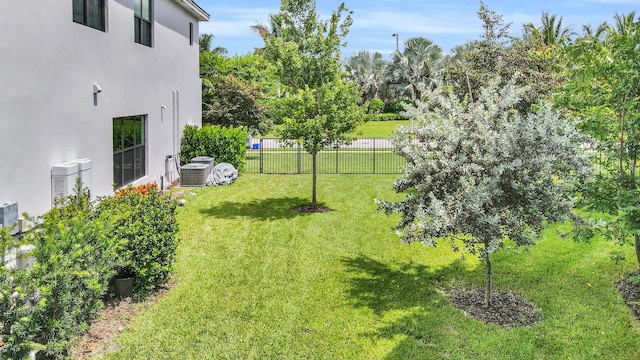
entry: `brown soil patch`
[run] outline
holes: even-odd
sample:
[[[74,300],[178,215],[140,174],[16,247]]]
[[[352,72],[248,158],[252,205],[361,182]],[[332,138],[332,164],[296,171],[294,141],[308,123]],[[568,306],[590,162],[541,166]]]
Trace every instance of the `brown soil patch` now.
[[[505,327],[523,327],[530,326],[541,321],[539,310],[533,304],[511,291],[493,291],[492,296],[492,305],[488,307],[484,307],[484,289],[472,289],[468,290],[463,288],[454,291],[451,296],[451,302],[454,307],[462,311],[467,315],[481,321]]]
[[[88,331],[81,337],[80,341],[73,351],[72,356],[75,360],[87,359],[91,357],[116,351],[118,347],[114,340],[124,329],[129,322],[141,311],[148,308],[154,304],[178,283],[175,279],[171,279],[168,283],[158,289],[148,298],[140,302],[135,302],[131,298],[119,299],[110,299],[105,301],[105,305],[102,309],[98,311],[97,317],[90,326]]]
[[[616,287],[623,297],[627,305],[633,312],[637,320],[640,320],[640,272],[635,272],[622,279],[615,283]]]
[[[331,211],[331,209],[327,207],[318,205],[314,206],[310,205],[303,205],[305,206],[294,207],[292,210],[296,211],[300,213],[323,213]]]

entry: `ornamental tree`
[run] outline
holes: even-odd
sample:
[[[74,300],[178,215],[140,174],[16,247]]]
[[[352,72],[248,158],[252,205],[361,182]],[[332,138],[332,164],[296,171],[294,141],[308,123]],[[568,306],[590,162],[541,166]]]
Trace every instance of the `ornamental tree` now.
[[[531,245],[545,224],[563,219],[573,212],[572,190],[575,180],[587,174],[589,166],[580,148],[581,136],[572,123],[546,104],[524,116],[515,110],[527,89],[515,85],[515,79],[505,82],[495,77],[488,86],[480,89],[477,99],[472,103],[460,100],[453,95],[445,96],[436,91],[429,92],[423,101],[410,106],[406,114],[413,120],[411,124],[400,128],[391,136],[396,151],[408,161],[403,175],[394,182],[395,191],[408,194],[404,199],[396,202],[376,200],[380,209],[388,214],[399,213],[403,216],[395,229],[403,240],[410,243],[417,241],[432,246],[446,239],[456,251],[460,240],[469,253],[479,256],[486,266],[485,306],[491,306],[492,276],[491,254],[500,248],[507,238],[521,246]]]
[[[263,54],[276,68],[275,73],[282,86],[284,96],[280,104],[285,115],[279,133],[281,139],[291,145],[297,142],[312,158],[312,200],[311,207],[315,210],[317,203],[316,189],[317,155],[322,149],[350,141],[348,134],[358,126],[363,114],[357,104],[360,99],[359,89],[356,84],[343,79],[340,58],[340,49],[352,23],[351,12],[342,4],[334,11],[328,20],[322,20],[316,12],[315,0],[282,0],[281,10],[276,17],[283,23],[278,33],[261,32],[265,43]]]

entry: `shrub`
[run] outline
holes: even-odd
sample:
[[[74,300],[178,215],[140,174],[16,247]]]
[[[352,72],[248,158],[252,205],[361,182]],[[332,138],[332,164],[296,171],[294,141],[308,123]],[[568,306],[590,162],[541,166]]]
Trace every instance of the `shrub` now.
[[[38,358],[55,359],[67,357],[74,338],[84,332],[102,305],[102,299],[108,291],[110,281],[119,269],[129,268],[136,277],[134,296],[141,297],[167,280],[175,257],[177,228],[175,216],[176,206],[168,197],[161,195],[154,183],[118,190],[116,197],[104,198],[96,208],[91,204],[88,192],[78,184],[74,195],[62,200],[43,216],[33,219],[34,227],[20,239],[12,236],[7,229],[0,228],[0,248],[4,251],[17,248],[22,244],[31,244],[36,248],[28,255],[35,259],[33,266],[23,269],[6,268],[4,256],[0,262],[0,359],[25,359],[31,350],[39,349]]]
[[[177,241],[176,203],[167,196],[160,193],[155,182],[135,187],[131,186],[117,191],[115,197],[105,198],[97,207],[98,217],[112,228],[108,242],[113,255],[112,264],[112,270],[118,275],[122,276],[131,275],[135,277],[133,293],[136,298],[144,297],[153,290],[167,281],[171,272],[178,242]]]
[[[410,105],[414,104],[411,101],[407,100],[397,100],[397,101],[385,104],[383,111],[385,113],[393,113],[398,114],[403,113],[406,109],[406,105]]]
[[[391,113],[381,113],[377,114],[365,114],[364,116],[364,120],[365,122],[374,121],[387,121],[404,120],[408,119],[406,117],[399,114]]]
[[[245,161],[247,132],[240,128],[226,128],[215,126],[203,126],[200,130],[195,126],[186,126],[184,130],[183,137],[181,144],[181,164],[183,165],[189,162],[191,158],[198,156],[209,156],[214,158],[216,163],[230,163],[240,171],[244,169]]]
[[[24,359],[35,346],[34,340],[35,334],[32,327],[33,321],[32,315],[35,309],[41,305],[36,301],[38,290],[29,276],[29,272],[23,269],[8,268],[5,263],[7,259],[3,256],[0,263],[0,359]],[[11,249],[19,248],[21,244],[16,237],[12,236],[8,228],[0,228],[0,250],[4,254]]]
[[[369,114],[376,114],[381,113],[384,108],[385,105],[383,101],[379,99],[375,98],[369,101],[370,102],[365,103],[366,107],[366,113]]]
[[[27,296],[33,288],[33,294],[28,301],[32,306],[31,315],[20,320],[29,324],[32,340],[43,345],[40,355],[45,358],[61,358],[67,354],[73,338],[86,330],[88,325],[102,305],[101,300],[107,289],[109,277],[112,272],[106,239],[111,230],[109,226],[95,217],[88,192],[77,185],[77,194],[62,201],[43,216],[31,220],[35,222],[34,228],[24,236],[24,242],[36,246],[30,255],[36,259],[31,269],[19,270],[24,276],[20,280],[27,291]]]

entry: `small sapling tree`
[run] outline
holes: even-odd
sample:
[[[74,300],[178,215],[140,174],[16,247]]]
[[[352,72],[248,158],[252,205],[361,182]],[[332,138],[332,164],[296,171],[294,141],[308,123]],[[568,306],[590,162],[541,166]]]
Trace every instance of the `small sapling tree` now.
[[[573,211],[572,188],[575,179],[588,174],[589,165],[580,148],[581,137],[573,125],[548,105],[542,105],[525,117],[515,110],[526,89],[516,87],[513,79],[505,84],[498,77],[480,91],[477,100],[472,103],[462,102],[452,95],[446,96],[432,90],[423,101],[409,107],[407,114],[413,121],[411,125],[400,127],[392,137],[396,151],[408,161],[405,172],[394,184],[396,192],[406,192],[408,196],[397,202],[376,200],[380,209],[388,214],[401,213],[401,220],[395,230],[408,243],[418,241],[433,247],[441,239],[447,238],[456,251],[458,241],[462,241],[467,251],[480,257],[486,267],[485,306],[491,306],[492,278],[491,254],[500,248],[507,237],[517,245],[530,245],[545,224],[563,219]]]
[[[357,104],[360,100],[360,93],[355,83],[344,81],[340,59],[340,48],[352,22],[350,11],[342,3],[328,20],[321,20],[316,11],[314,0],[282,0],[281,11],[275,16],[282,21],[282,28],[280,32],[270,34],[265,32],[263,36],[265,42],[264,55],[276,68],[276,75],[288,96],[282,99],[285,115],[278,136],[289,144],[297,143],[312,157],[312,209],[316,208],[316,194],[317,154],[326,147],[338,145],[349,140],[347,135],[358,126],[362,118],[362,111]]]

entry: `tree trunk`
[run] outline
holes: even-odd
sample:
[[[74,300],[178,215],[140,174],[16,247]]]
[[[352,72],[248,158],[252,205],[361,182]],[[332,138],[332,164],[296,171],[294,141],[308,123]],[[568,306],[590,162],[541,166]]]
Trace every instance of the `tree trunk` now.
[[[316,181],[317,174],[317,153],[313,153],[312,156],[312,203],[311,205],[314,209],[317,205],[316,188],[317,179]]]
[[[492,269],[490,253],[488,251],[485,255],[486,275],[485,297],[484,306],[487,307],[491,306],[492,288]]]
[[[640,267],[640,235],[634,235],[634,244],[637,260]]]
[[[624,149],[624,141],[625,129],[624,131],[625,124],[625,120],[626,112],[623,110],[621,113],[621,125],[619,143],[619,171],[623,182],[626,181],[625,177],[625,173],[623,165]]]

